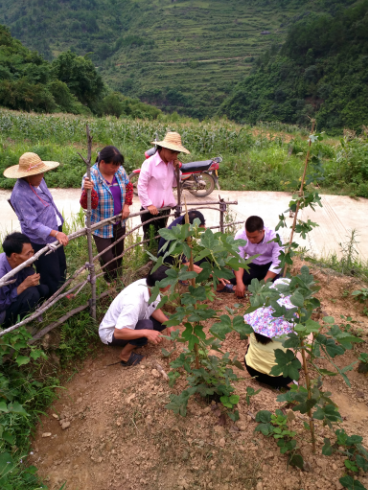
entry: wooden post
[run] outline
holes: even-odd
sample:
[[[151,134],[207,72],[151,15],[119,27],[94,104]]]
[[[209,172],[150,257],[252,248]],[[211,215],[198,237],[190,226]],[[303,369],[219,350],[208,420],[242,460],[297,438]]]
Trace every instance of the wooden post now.
[[[91,285],[91,289],[92,293],[90,303],[90,313],[93,319],[96,320],[96,277],[93,258],[92,242],[91,219],[92,210],[91,207],[91,191],[90,188],[87,192],[87,207],[86,216],[87,218],[86,229],[88,248],[88,257],[89,281]],[[79,154],[82,159],[86,165],[87,169],[87,176],[91,181],[91,171],[90,173],[91,166],[92,138],[89,131],[89,127],[87,123],[86,127],[87,141],[87,151],[88,149],[87,159],[84,159],[81,154]]]
[[[224,233],[224,214],[226,211],[226,205],[224,201],[224,199],[219,196],[220,208],[220,229],[221,233]]]
[[[175,211],[175,218],[179,217],[181,214],[181,207],[182,209],[181,202],[181,198],[180,179],[180,172],[179,165],[177,165],[175,172],[176,172],[177,190],[177,203]]]

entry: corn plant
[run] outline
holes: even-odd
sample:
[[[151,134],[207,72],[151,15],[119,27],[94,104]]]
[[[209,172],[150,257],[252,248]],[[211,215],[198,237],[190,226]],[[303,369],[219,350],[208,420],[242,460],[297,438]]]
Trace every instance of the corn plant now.
[[[170,285],[170,293],[162,298],[159,307],[169,303],[176,304],[176,311],[166,323],[168,327],[184,324],[185,330],[181,333],[177,329],[168,339],[185,344],[185,348],[176,359],[171,362],[170,383],[172,387],[180,376],[185,376],[187,386],[179,395],[171,394],[167,408],[185,417],[189,397],[198,394],[208,400],[213,399],[219,401],[224,411],[235,421],[239,416],[235,408],[239,400],[238,396],[234,394],[237,376],[232,369],[233,365],[243,370],[241,363],[235,358],[231,359],[229,354],[221,352],[221,341],[231,332],[236,331],[243,340],[249,331],[242,316],[236,314],[235,310],[229,309],[227,314],[219,316],[217,311],[203,301],[213,303],[216,289],[221,278],[228,279],[232,277],[231,269],[246,268],[251,259],[245,260],[238,255],[238,247],[246,242],[218,232],[214,234],[210,229],[204,230],[198,227],[198,219],[194,225],[179,225],[171,229],[163,229],[158,232],[167,240],[165,255],[157,260],[156,268],[164,262],[167,255],[178,257],[177,263],[167,273],[168,277],[157,283],[152,292],[151,301],[156,298],[160,288]],[[178,281],[191,281],[187,292],[180,294],[175,290]],[[209,338],[204,331],[204,321],[210,319],[214,319]],[[193,262],[201,261],[202,272],[198,273],[190,270]],[[190,258],[190,267],[181,260],[182,254]],[[220,356],[214,355],[209,351],[216,351]]]

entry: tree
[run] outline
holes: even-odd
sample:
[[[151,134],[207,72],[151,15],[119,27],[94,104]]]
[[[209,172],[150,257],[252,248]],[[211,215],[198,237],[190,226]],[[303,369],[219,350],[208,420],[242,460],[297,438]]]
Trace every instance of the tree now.
[[[87,57],[78,56],[70,51],[61,54],[52,64],[55,77],[66,83],[72,93],[77,97],[79,101],[86,105],[91,106],[103,92],[105,87],[101,77],[98,73],[92,61]]]

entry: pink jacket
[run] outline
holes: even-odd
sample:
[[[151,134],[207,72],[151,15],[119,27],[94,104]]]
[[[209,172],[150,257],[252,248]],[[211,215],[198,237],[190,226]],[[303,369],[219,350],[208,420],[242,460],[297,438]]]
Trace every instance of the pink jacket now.
[[[169,206],[173,207],[177,204],[173,194],[172,187],[176,187],[176,177],[173,162],[166,164],[162,161],[158,152],[143,162],[138,182],[138,194],[142,207],[146,208],[151,205],[153,205],[159,209],[165,206]]]

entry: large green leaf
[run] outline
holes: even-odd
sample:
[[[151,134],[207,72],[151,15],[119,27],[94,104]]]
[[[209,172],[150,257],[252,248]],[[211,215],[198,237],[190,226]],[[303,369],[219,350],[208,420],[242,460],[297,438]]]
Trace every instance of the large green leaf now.
[[[304,306],[304,297],[299,290],[297,290],[291,295],[290,299],[291,303],[299,308]]]
[[[241,339],[244,340],[249,334],[253,333],[253,328],[249,325],[244,322],[244,320],[243,316],[235,316],[233,319],[233,329],[238,333],[239,333]]]
[[[275,349],[275,358],[277,365],[272,368],[270,372],[271,376],[278,376],[289,377],[294,380],[299,380],[299,369],[301,368],[301,364],[299,360],[295,356],[293,352],[289,349],[285,352],[280,349]]]
[[[12,458],[12,457],[9,453],[5,452],[5,453],[0,454],[0,481],[4,479],[5,476],[13,471],[16,467],[16,465]]]
[[[359,481],[350,476],[345,476],[341,478],[340,477],[339,481],[341,485],[349,490],[367,490]]]
[[[225,340],[227,334],[232,331],[231,326],[231,321],[230,317],[226,315],[222,315],[220,318],[220,322],[215,324],[210,328],[210,332],[216,337],[222,340]]]

